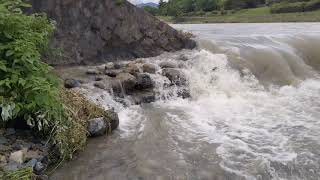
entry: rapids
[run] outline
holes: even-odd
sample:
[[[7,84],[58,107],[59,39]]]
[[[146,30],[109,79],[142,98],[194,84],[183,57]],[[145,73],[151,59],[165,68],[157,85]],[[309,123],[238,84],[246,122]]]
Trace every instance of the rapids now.
[[[51,179],[82,180],[90,179],[123,180],[212,180],[237,179],[260,180],[279,179],[298,180],[302,179],[311,180],[320,179],[320,32],[320,23],[280,23],[276,24],[213,24],[191,25],[174,25],[175,28],[195,33],[198,46],[197,50],[186,50],[175,53],[165,53],[157,57],[144,59],[151,63],[158,64],[163,61],[174,61],[182,54],[190,60],[183,62],[183,70],[186,74],[191,95],[190,99],[178,99],[179,86],[166,89],[162,86],[167,79],[157,75],[152,76],[157,88],[158,101],[150,104],[124,106],[114,100],[112,96],[106,92],[88,87],[82,90],[88,97],[107,108],[113,108],[119,113],[120,127],[113,135],[90,140],[88,146],[77,159],[62,166],[52,175]]]

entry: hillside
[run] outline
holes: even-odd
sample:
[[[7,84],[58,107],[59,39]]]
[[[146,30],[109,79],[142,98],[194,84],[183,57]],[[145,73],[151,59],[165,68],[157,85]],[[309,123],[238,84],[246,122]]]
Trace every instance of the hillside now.
[[[138,8],[125,0],[116,1],[112,0],[95,1],[87,0],[32,0],[33,8],[33,12],[46,12],[50,18],[56,21],[57,25],[57,30],[52,45],[55,49],[59,50],[58,57],[47,59],[47,62],[54,65],[69,64],[92,64],[101,62],[112,61],[119,59],[127,59],[134,58],[155,56],[167,51],[174,51],[186,48],[193,48],[195,43],[181,34],[170,26],[147,13],[142,9]]]

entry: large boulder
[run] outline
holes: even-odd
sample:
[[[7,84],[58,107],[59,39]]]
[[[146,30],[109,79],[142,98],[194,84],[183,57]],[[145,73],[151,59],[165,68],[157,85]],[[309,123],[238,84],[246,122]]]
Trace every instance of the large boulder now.
[[[30,12],[46,12],[50,18],[56,21],[57,29],[53,40],[51,46],[57,49],[61,49],[64,55],[59,58],[50,58],[46,61],[51,64],[90,64],[108,61],[118,59],[128,59],[132,58],[156,56],[165,51],[174,51],[186,48],[194,48],[196,43],[188,37],[146,12],[142,8],[138,8],[125,0],[101,0],[97,1],[89,0],[30,0],[33,6]]]
[[[140,90],[149,88],[153,88],[154,84],[151,78],[148,74],[142,73],[141,74],[137,74],[136,79],[137,77],[137,82],[135,86],[135,88]]]

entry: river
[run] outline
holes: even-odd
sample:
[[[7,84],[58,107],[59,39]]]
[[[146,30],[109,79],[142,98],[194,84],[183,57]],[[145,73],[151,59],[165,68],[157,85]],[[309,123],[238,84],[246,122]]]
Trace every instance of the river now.
[[[212,24],[172,25],[176,28],[191,32],[196,35],[198,49],[165,54],[144,60],[154,63],[173,59],[179,54],[184,54],[189,60],[185,63],[184,70],[186,74],[191,95],[191,99],[181,99],[174,95],[179,88],[168,92],[159,85],[157,88],[159,96],[164,97],[154,103],[125,107],[115,101],[105,92],[101,92],[86,90],[90,97],[106,107],[112,107],[119,113],[120,127],[113,135],[90,140],[86,149],[74,160],[63,165],[52,175],[51,179],[64,180],[189,180],[272,180],[303,180],[320,180],[320,23],[276,23],[274,24]],[[160,77],[153,76],[155,83],[163,81]]]

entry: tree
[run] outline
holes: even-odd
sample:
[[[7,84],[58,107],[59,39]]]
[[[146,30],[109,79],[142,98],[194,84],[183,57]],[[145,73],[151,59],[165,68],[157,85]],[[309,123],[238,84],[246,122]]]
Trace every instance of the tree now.
[[[144,10],[155,16],[156,15],[157,15],[159,11],[158,8],[149,6],[146,6],[142,8],[144,9]]]

